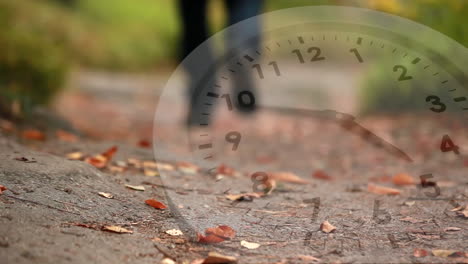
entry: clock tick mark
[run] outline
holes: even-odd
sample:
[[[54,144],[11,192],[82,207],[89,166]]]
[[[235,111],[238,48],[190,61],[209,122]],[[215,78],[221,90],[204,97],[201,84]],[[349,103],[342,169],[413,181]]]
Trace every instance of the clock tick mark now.
[[[426,69],[430,67],[429,65],[428,65],[423,68]]]
[[[359,37],[357,40],[357,44],[360,45],[361,45],[362,41],[362,37]]]
[[[432,75],[435,76],[439,74],[439,72],[437,72]]]
[[[456,102],[459,102],[466,101],[467,98],[465,97],[459,97],[452,99]]]
[[[449,80],[445,80],[440,83],[444,84],[448,82],[448,81]]]
[[[304,40],[302,36],[298,36],[298,41],[302,44],[304,44]]]
[[[449,90],[449,92],[453,92],[457,90],[458,89],[453,89]]]
[[[251,56],[247,55],[244,55],[244,58],[250,62],[253,62],[254,60]]]
[[[418,57],[416,58],[412,61],[412,64],[417,64],[421,59]]]
[[[219,94],[211,92],[208,92],[207,95],[209,97],[219,98]]]

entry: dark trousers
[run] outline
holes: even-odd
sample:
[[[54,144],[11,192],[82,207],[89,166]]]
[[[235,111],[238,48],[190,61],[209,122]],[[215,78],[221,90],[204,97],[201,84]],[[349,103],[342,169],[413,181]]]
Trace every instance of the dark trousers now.
[[[182,22],[182,59],[187,56],[210,36],[208,23],[207,8],[207,0],[179,0],[180,13]],[[195,125],[200,122],[209,123],[207,120],[201,122],[198,117],[201,110],[196,101],[196,90],[200,86],[193,80],[199,80],[201,72],[200,62],[205,65],[214,64],[214,55],[209,45],[204,45],[199,50],[203,59],[198,62],[187,63],[184,65],[189,77],[188,94],[190,105],[190,113],[187,121],[189,125]],[[228,26],[260,14],[263,0],[225,0],[226,7],[228,15]],[[240,38],[240,34],[256,35],[260,35],[260,26],[258,21],[254,20],[242,31],[237,31],[232,33],[228,33],[226,37],[226,46],[227,50],[241,50],[247,48],[258,49],[258,39],[250,42],[248,46],[239,46],[235,41]],[[232,83],[234,90],[232,98],[236,98],[238,91],[248,90],[254,92],[254,86],[250,71],[242,70],[232,76]],[[213,87],[215,80],[205,80],[203,85]]]

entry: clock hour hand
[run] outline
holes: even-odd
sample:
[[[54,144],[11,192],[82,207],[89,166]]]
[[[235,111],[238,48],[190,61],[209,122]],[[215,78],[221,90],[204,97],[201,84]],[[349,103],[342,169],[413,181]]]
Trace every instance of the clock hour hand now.
[[[413,160],[403,151],[392,144],[386,141],[372,132],[355,121],[356,118],[352,115],[331,110],[315,110],[296,108],[283,107],[269,106],[262,106],[258,109],[284,114],[297,115],[308,117],[312,117],[322,119],[329,119],[334,120],[340,124],[343,128],[349,131],[358,135],[366,141],[369,142],[375,146],[383,149],[388,152],[392,155],[404,160],[408,162],[413,162]]]

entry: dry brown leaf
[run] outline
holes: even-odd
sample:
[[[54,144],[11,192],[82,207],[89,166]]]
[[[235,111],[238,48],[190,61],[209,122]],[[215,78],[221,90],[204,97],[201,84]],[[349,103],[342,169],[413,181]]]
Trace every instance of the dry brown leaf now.
[[[125,168],[117,166],[109,166],[109,168],[110,172],[115,173],[121,173],[125,171]]]
[[[67,132],[63,130],[57,130],[56,132],[56,136],[60,141],[69,142],[76,142],[78,141],[78,137],[75,135],[71,133]]]
[[[404,173],[399,173],[395,175],[394,175],[392,179],[393,184],[398,185],[414,185],[416,182],[414,178],[408,174]]]
[[[446,232],[458,231],[462,230],[461,228],[457,227],[448,227],[443,230]]]
[[[405,204],[404,205],[411,207],[412,206],[415,204],[415,201],[407,201],[403,203]]]
[[[74,160],[79,160],[83,159],[84,155],[83,153],[79,152],[71,152],[73,153],[69,153],[66,155],[67,159]]]
[[[212,228],[207,228],[205,231],[205,235],[204,235],[197,233],[197,236],[198,242],[203,243],[218,243],[231,239],[235,237],[235,230],[228,226],[224,225],[220,225],[220,226]]]
[[[453,254],[457,252],[456,250],[449,250],[435,249],[437,250],[432,250],[432,254],[435,256],[440,257],[448,257]]]
[[[310,261],[314,262],[318,262],[322,260],[321,259],[308,255],[298,255],[298,258],[302,260],[302,261],[306,261],[310,262]]]
[[[8,190],[5,186],[1,185],[0,186],[0,195],[4,193],[2,192]]]
[[[324,221],[320,226],[320,230],[326,233],[329,233],[334,231],[335,229],[336,231],[336,227],[331,224],[327,221]]]
[[[103,192],[99,192],[98,194],[103,197],[110,199],[114,198],[112,197],[114,196],[110,193]]]
[[[113,160],[112,159],[113,157],[118,150],[118,147],[116,146],[114,146],[110,148],[103,153],[101,155],[107,159],[107,161]]]
[[[405,217],[400,219],[400,221],[403,221],[413,223],[423,223],[427,221],[423,220],[419,220],[409,216],[407,216]]]
[[[133,233],[133,231],[119,226],[109,225],[104,225],[102,228],[103,231],[105,231],[117,233],[123,234],[124,233]]]
[[[429,255],[429,253],[425,250],[420,248],[416,248],[415,250],[414,248],[413,255],[415,257],[424,257]]]
[[[368,185],[368,191],[376,194],[387,195],[397,195],[401,193],[400,190],[393,188],[382,186],[377,185],[370,183]]]
[[[274,172],[272,173],[268,173],[269,177],[269,178],[273,179],[277,181],[293,183],[300,184],[305,184],[310,182],[298,176],[293,173],[287,172]]]
[[[468,206],[462,211],[457,211],[457,215],[461,216],[465,218],[468,218]]]
[[[324,180],[332,180],[333,178],[329,175],[323,171],[321,170],[317,170],[313,173],[312,177],[317,179]]]
[[[171,164],[158,162],[157,164],[158,168],[158,169],[163,170],[171,171],[175,170],[175,167],[172,165]]]
[[[227,165],[222,164],[217,168],[216,172],[219,176],[219,174],[227,176],[233,176],[235,174],[235,170],[232,168],[227,166]]]
[[[224,196],[229,200],[234,201],[251,201],[255,198],[259,198],[263,196],[259,193],[242,193],[240,194],[228,194]]]
[[[47,138],[46,137],[44,133],[38,130],[34,129],[27,129],[29,130],[24,130],[22,133],[22,138],[30,140],[43,141]]]
[[[125,184],[125,188],[126,186],[127,188],[139,191],[145,191],[145,187],[141,185],[136,186],[134,185]]]
[[[98,156],[90,157],[86,158],[85,161],[87,163],[99,169],[105,168],[107,165],[107,160],[104,156],[100,155],[96,155]]]
[[[169,258],[165,258],[159,263],[162,264],[175,264],[177,263],[173,260]]]
[[[257,243],[245,241],[246,240],[243,240],[240,242],[241,246],[242,246],[249,249],[256,249],[260,247],[261,245]]]
[[[235,257],[223,255],[215,252],[209,252],[208,257],[201,263],[204,264],[230,264],[237,263],[237,259]]]
[[[138,169],[142,167],[142,162],[140,160],[132,158],[129,158],[127,161],[129,165],[131,165]]]
[[[148,140],[141,140],[138,142],[138,146],[144,148],[151,148],[151,142]]]
[[[145,168],[144,171],[144,175],[150,177],[154,177],[159,175],[158,171],[156,170],[149,169]]]
[[[170,229],[172,230],[168,230],[164,232],[172,236],[178,236],[183,235],[183,232],[181,230],[177,229]]]
[[[144,161],[143,160],[142,165],[144,168],[154,169],[158,169],[158,164],[156,162],[152,161]]]
[[[145,202],[148,206],[149,205],[154,208],[159,209],[166,209],[167,207],[166,205],[154,199],[147,199],[149,200],[145,200]]]
[[[187,162],[178,162],[177,164],[178,170],[183,172],[187,174],[195,174],[199,171],[199,167],[191,163]]]

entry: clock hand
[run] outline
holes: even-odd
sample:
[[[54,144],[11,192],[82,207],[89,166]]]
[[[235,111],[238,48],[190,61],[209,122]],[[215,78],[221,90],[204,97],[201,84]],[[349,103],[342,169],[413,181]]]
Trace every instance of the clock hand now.
[[[382,148],[386,151],[395,156],[408,162],[414,162],[405,152],[388,142],[378,136],[372,132],[355,121],[356,118],[352,115],[331,110],[328,109],[324,110],[315,110],[295,108],[282,107],[270,106],[260,106],[259,109],[285,114],[299,115],[307,117],[313,117],[321,119],[332,119],[340,123],[341,126],[345,129],[359,135],[362,138],[377,147]]]

